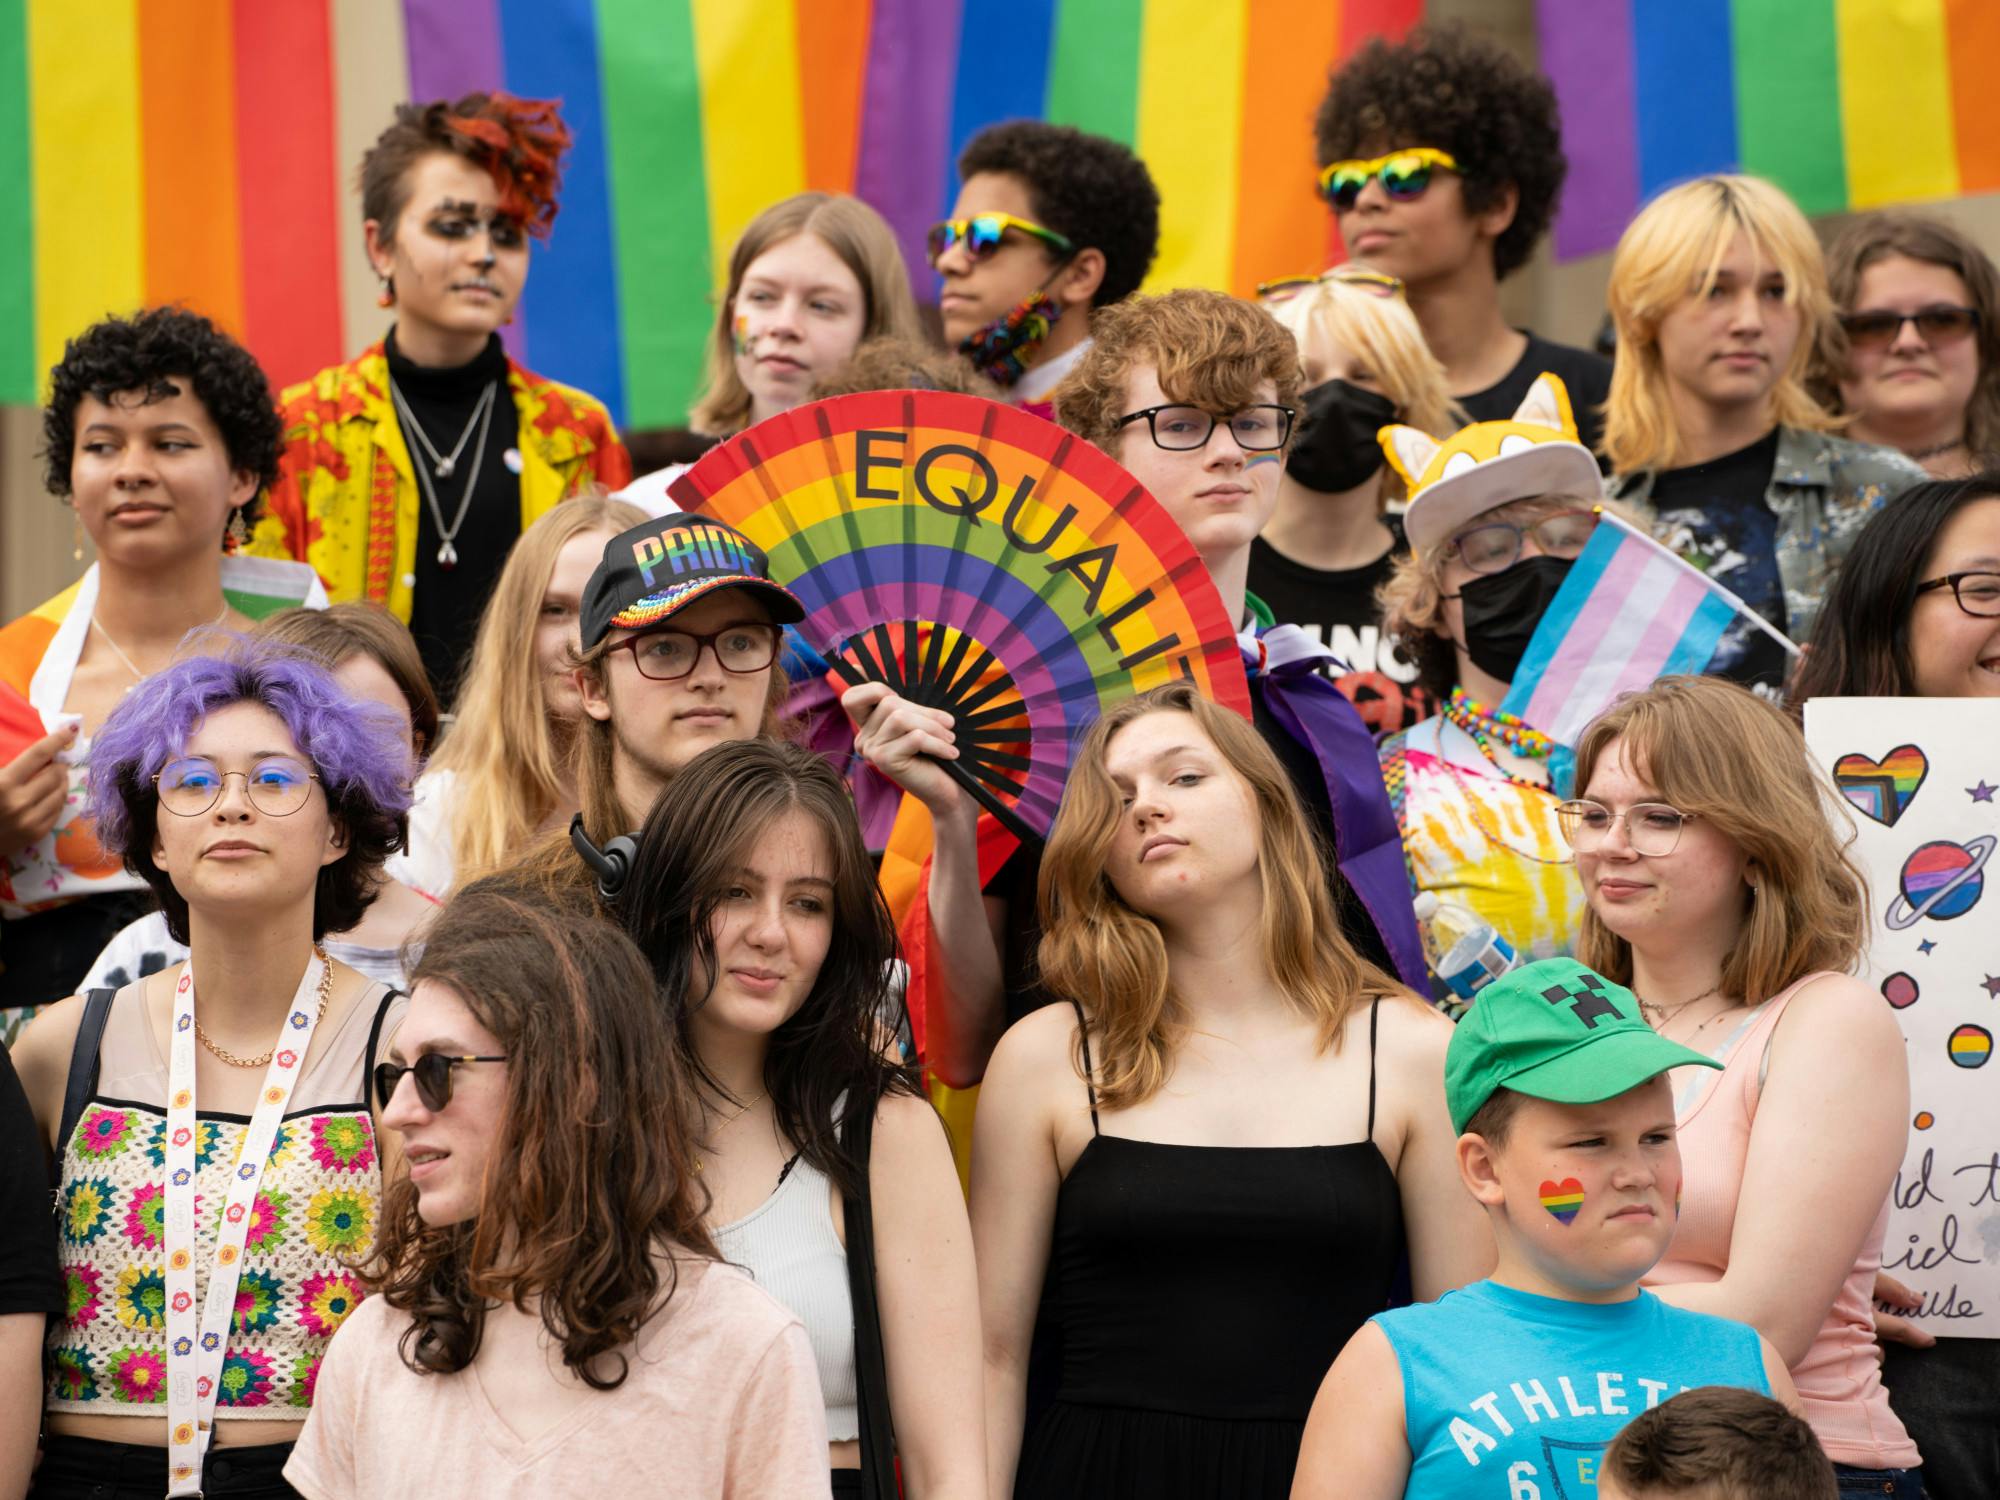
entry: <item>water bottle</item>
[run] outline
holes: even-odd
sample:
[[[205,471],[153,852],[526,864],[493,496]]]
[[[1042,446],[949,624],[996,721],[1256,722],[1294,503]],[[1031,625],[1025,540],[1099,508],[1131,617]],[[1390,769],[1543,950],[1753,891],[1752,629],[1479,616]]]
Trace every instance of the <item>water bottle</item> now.
[[[1418,892],[1413,904],[1433,971],[1455,1000],[1463,1005],[1472,1001],[1480,990],[1518,964],[1517,954],[1494,927],[1476,913],[1457,903],[1441,901],[1434,892]]]

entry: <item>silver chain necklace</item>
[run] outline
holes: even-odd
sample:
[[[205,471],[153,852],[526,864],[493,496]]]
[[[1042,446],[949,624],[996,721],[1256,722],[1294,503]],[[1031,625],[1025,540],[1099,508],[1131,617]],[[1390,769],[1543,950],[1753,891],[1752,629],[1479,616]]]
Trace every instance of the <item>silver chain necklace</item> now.
[[[436,557],[440,567],[450,571],[459,561],[454,541],[465,520],[482,465],[492,412],[496,403],[498,382],[489,380],[450,455],[440,455],[391,376],[389,384],[393,402],[404,430],[416,437],[437,478],[450,478],[458,460],[477,428],[477,438],[465,487],[450,527],[446,526],[431,473],[421,462],[413,465],[441,541]]]

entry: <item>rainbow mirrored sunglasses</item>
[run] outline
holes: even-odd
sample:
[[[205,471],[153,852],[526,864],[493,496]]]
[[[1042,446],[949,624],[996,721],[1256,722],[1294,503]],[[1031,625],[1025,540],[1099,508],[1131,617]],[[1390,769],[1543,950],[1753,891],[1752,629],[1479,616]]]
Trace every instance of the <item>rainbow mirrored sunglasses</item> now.
[[[1354,286],[1379,296],[1402,296],[1404,283],[1395,276],[1344,264],[1315,276],[1295,276],[1259,283],[1256,288],[1256,297],[1269,304],[1283,303],[1322,283],[1335,283]]]
[[[1350,210],[1369,181],[1378,175],[1389,197],[1399,200],[1415,199],[1425,193],[1435,169],[1457,172],[1458,166],[1452,154],[1432,147],[1412,147],[1375,158],[1335,161],[1323,169],[1318,178],[1320,194],[1338,211]]]
[[[943,253],[963,240],[968,258],[977,261],[990,257],[999,249],[1008,230],[1014,229],[1039,239],[1061,254],[1069,254],[1074,248],[1070,240],[1056,231],[1009,214],[996,212],[938,222],[930,228],[927,238],[928,258],[934,269]]]

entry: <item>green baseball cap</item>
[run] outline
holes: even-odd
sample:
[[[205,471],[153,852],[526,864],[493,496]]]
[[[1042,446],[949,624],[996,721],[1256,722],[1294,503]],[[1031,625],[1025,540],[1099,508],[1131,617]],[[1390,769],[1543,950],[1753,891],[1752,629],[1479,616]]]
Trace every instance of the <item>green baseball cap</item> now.
[[[1635,995],[1571,958],[1552,958],[1525,965],[1486,985],[1458,1024],[1447,1051],[1444,1082],[1454,1129],[1462,1134],[1471,1118],[1499,1087],[1553,1102],[1583,1104],[1612,1098],[1672,1068],[1694,1064],[1721,1069],[1718,1061],[1658,1035],[1639,1015]]]

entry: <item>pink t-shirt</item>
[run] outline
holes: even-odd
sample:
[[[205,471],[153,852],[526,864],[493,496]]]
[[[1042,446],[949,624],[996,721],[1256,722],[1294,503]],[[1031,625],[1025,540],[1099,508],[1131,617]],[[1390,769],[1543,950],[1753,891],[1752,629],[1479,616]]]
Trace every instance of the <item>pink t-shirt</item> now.
[[[1686,1086],[1686,1073],[1700,1073],[1695,1099],[1677,1101],[1679,1146],[1685,1174],[1680,1220],[1667,1255],[1644,1280],[1650,1286],[1719,1281],[1727,1266],[1737,1207],[1758,1106],[1765,1051],[1780,1018],[1799,991],[1824,974],[1803,978],[1758,1009],[1726,1043],[1724,1072],[1690,1068],[1673,1075],[1677,1092]],[[1833,1461],[1870,1469],[1916,1466],[1919,1453],[1889,1405],[1881,1379],[1881,1356],[1875,1337],[1871,1298],[1886,1230],[1888,1201],[1884,1202],[1806,1355],[1790,1369],[1807,1419]]]
[[[441,1494],[601,1497],[642,1493],[670,1494],[690,1500],[783,1500],[830,1495],[828,1442],[813,1356],[801,1323],[736,1268],[716,1263],[683,1261],[677,1291],[635,1342],[626,1381],[614,1391],[593,1393],[551,1429],[526,1443],[500,1418],[480,1378],[478,1362],[454,1375],[415,1374],[402,1362],[397,1344],[410,1319],[376,1296],[360,1304],[324,1355],[308,1421],[284,1474],[308,1500],[433,1500]]]

